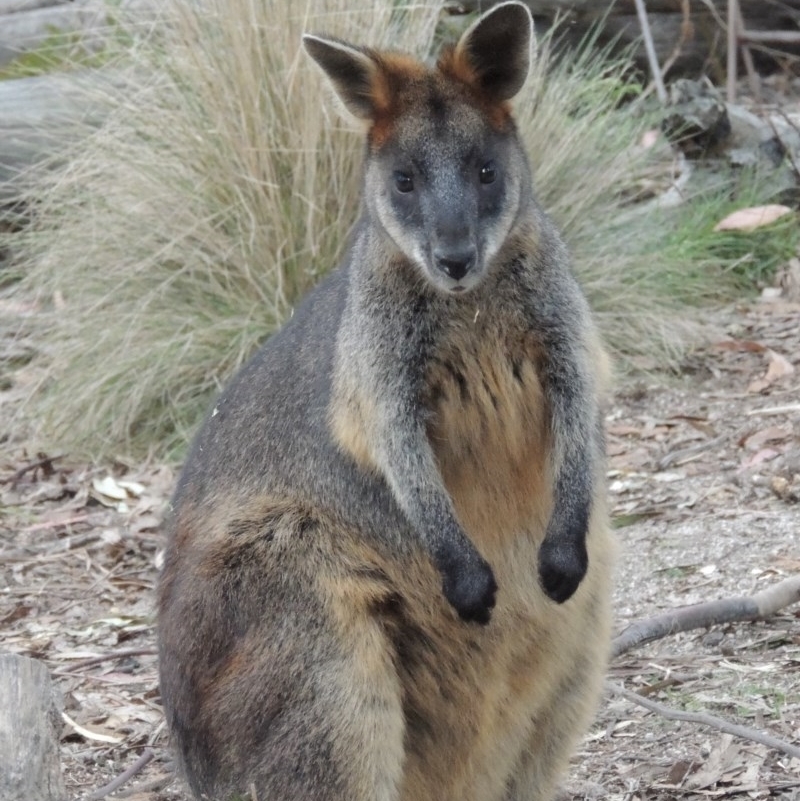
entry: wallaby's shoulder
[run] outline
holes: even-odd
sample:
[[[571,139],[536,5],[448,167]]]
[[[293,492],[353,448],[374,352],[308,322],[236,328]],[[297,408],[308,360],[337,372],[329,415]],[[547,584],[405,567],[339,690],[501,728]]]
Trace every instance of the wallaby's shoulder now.
[[[323,444],[326,433],[324,410],[329,402],[336,334],[345,311],[348,279],[347,265],[342,265],[330,273],[302,299],[281,328],[270,336],[216,397],[192,446],[178,485],[177,500],[188,493],[197,498],[209,496],[206,487],[213,487],[213,493],[254,492],[254,485],[269,479],[270,474],[286,470],[294,453],[296,463],[311,455],[301,445],[309,443]],[[299,480],[300,476],[292,475],[290,480]]]

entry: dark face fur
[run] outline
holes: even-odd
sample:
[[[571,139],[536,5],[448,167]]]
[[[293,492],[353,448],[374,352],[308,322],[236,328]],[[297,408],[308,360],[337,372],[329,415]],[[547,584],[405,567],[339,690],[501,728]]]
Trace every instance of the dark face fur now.
[[[401,111],[393,121],[389,135],[378,147],[373,147],[366,168],[366,196],[368,209],[400,251],[416,266],[421,276],[440,291],[459,294],[477,286],[487,274],[493,259],[510,231],[519,210],[521,189],[527,179],[527,165],[509,118],[499,130],[459,86],[438,73],[427,73],[411,84],[399,99]]]

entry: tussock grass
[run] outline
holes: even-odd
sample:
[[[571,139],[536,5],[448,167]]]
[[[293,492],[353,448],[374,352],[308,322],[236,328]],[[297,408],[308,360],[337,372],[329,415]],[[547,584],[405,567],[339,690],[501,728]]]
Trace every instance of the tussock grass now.
[[[670,153],[656,149],[649,152],[639,144],[645,132],[659,126],[657,115],[620,103],[635,99],[639,89],[628,81],[626,63],[588,46],[566,58],[553,59],[549,42],[545,40],[530,87],[531,102],[518,105],[518,120],[531,154],[538,193],[543,204],[561,226],[572,251],[577,272],[588,295],[605,338],[620,365],[639,362],[667,364],[683,352],[698,330],[686,308],[707,296],[712,277],[690,270],[691,263],[662,248],[665,231],[674,229],[670,218],[652,204],[633,205],[638,179],[654,168],[668,174]]]
[[[167,5],[166,18],[148,37],[136,32],[125,64],[116,66],[135,78],[124,92],[116,91],[108,121],[65,167],[41,174],[31,188],[37,219],[16,245],[24,278],[13,289],[14,296],[37,298],[41,310],[25,323],[41,354],[35,359],[44,377],[34,389],[23,413],[39,427],[35,440],[90,456],[140,455],[147,450],[178,457],[212,395],[269,332],[279,325],[318,276],[337,262],[357,210],[362,141],[343,124],[324,93],[322,79],[300,50],[300,33],[307,30],[426,55],[432,50],[440,8],[435,2],[404,5],[392,0],[353,4],[351,0],[205,0],[201,3]],[[714,278],[669,259],[656,213],[631,217],[625,198],[647,156],[634,146],[649,120],[618,111],[624,68],[585,54],[553,65],[545,42],[534,73],[516,105],[519,123],[528,144],[542,202],[563,226],[581,276],[613,349],[621,354],[666,353],[680,342],[684,326],[678,310]]]

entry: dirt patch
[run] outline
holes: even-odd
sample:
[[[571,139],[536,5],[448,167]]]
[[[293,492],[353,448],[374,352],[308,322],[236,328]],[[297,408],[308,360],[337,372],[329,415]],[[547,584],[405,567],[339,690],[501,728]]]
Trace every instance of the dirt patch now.
[[[619,392],[608,414],[610,496],[622,546],[616,597],[618,631],[634,620],[676,606],[758,591],[800,570],[800,305],[779,301],[739,306],[713,315],[711,344],[688,359],[680,379],[645,381]],[[155,758],[114,796],[144,801],[174,801],[185,797],[175,781],[159,702],[154,641],[153,598],[162,545],[157,526],[175,479],[170,469],[155,465],[83,467],[51,454],[27,454],[21,446],[0,460],[0,627],[3,649],[44,660],[57,681],[67,716],[61,741],[69,798],[84,800],[151,750]],[[569,797],[621,799],[800,798],[800,762],[765,746],[690,723],[669,721],[610,694],[577,757],[567,787]],[[667,638],[623,655],[613,663],[609,680],[678,709],[707,712],[800,744],[800,612],[794,606],[766,622],[725,626]]]
[[[609,486],[621,544],[616,600],[618,630],[637,619],[671,608],[735,595],[750,595],[800,571],[800,371],[800,305],[778,302],[737,307],[714,315],[712,343],[685,363],[687,374],[670,386],[661,382],[643,383],[618,395],[608,416]],[[606,698],[596,726],[580,753],[570,786],[577,796],[616,799],[690,799],[731,796],[800,799],[800,760],[706,727],[666,720],[616,696]],[[794,744],[800,743],[800,614],[796,606],[765,622],[736,624],[669,637],[619,657],[612,665],[609,680],[677,709],[708,713],[755,728]]]

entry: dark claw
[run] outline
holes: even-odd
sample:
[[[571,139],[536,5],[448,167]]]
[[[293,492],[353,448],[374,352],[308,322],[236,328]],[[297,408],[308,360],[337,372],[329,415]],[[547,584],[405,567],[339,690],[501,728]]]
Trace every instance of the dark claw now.
[[[496,599],[497,585],[491,568],[481,557],[470,554],[463,554],[456,558],[450,557],[439,561],[439,569],[443,577],[443,592],[447,600],[454,608],[462,620],[486,625],[489,621]]]
[[[540,549],[539,556],[539,574],[542,586],[546,594],[557,603],[562,603],[568,600],[575,592],[586,574],[588,566],[588,556],[584,543],[578,543],[567,545],[563,543],[551,542],[546,538]]]

